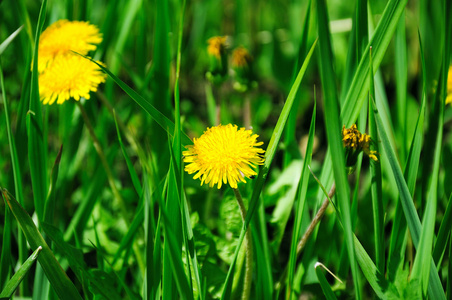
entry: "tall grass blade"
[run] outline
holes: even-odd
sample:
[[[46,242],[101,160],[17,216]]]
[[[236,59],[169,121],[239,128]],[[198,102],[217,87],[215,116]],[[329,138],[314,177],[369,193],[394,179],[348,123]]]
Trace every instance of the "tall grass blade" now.
[[[344,226],[345,242],[354,283],[355,295],[356,299],[361,299],[360,292],[359,275],[355,255],[352,226],[350,212],[350,192],[345,170],[345,159],[342,139],[341,134],[342,124],[339,115],[339,105],[333,68],[333,63],[332,52],[329,29],[328,27],[329,21],[326,4],[324,0],[319,0],[317,4],[318,23],[320,59],[320,71],[325,104],[325,124],[330,151],[336,156],[333,162],[333,167],[334,179],[336,183],[336,194],[340,209],[341,217]]]
[[[44,0],[41,6],[35,38],[33,61],[31,80],[31,90],[29,108],[27,116],[28,150],[29,162],[34,199],[35,209],[39,220],[43,220],[47,186],[47,163],[46,140],[44,133],[38,82],[38,56],[39,40],[46,16],[47,0]]]
[[[296,79],[293,84],[279,118],[275,127],[270,141],[265,154],[265,161],[263,166],[259,172],[250,202],[248,212],[240,234],[232,262],[229,268],[225,282],[221,299],[229,299],[231,296],[232,276],[241,245],[243,241],[248,225],[257,207],[260,194],[266,179],[278,145],[281,138],[284,127],[286,123],[297,92],[313,53],[318,40],[316,40],[311,47],[304,61]]]
[[[412,199],[405,180],[402,174],[401,168],[397,161],[394,151],[391,146],[387,134],[384,129],[382,121],[374,102],[373,103],[373,112],[375,116],[378,131],[381,142],[386,154],[386,157],[381,159],[387,159],[390,163],[399,191],[403,209],[412,238],[413,242],[416,247],[419,245],[422,227]],[[432,262],[430,268],[430,274],[428,290],[429,296],[433,299],[444,299],[445,295],[442,287],[436,267],[431,258]]]
[[[374,225],[374,238],[376,261],[377,270],[384,275],[385,261],[385,250],[384,227],[384,215],[382,193],[382,187],[381,166],[380,162],[374,163],[376,162],[370,161],[371,183],[371,188],[372,202]],[[378,134],[373,114],[371,108],[371,103],[372,99],[375,99],[375,90],[373,76],[372,50],[370,52],[370,66],[369,64],[370,72],[369,77],[370,81],[369,98],[369,109],[368,113],[369,119],[369,132],[373,142],[374,149],[379,154],[378,143]]]
[[[306,148],[306,153],[305,158],[303,162],[302,176],[299,184],[297,196],[297,205],[295,208],[295,219],[289,256],[289,267],[288,271],[289,289],[289,298],[292,291],[293,281],[294,274],[296,265],[296,258],[297,246],[298,242],[301,232],[301,224],[304,208],[306,201],[306,195],[308,186],[309,178],[309,170],[308,166],[311,164],[312,158],[312,153],[314,141],[315,132],[316,110],[316,104],[314,104],[310,126],[309,133],[308,142]]]

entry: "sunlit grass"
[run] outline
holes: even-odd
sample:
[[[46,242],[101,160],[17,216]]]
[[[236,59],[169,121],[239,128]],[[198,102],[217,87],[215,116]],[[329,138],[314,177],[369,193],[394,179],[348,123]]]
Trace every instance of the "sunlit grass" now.
[[[3,200],[0,205],[0,298],[47,299],[275,299],[321,298],[445,299],[451,295],[450,276],[452,189],[452,107],[447,104],[452,26],[452,4],[445,0],[412,2],[405,0],[353,1],[245,1],[227,2],[205,1],[95,1],[37,2],[0,0],[0,129],[0,186]],[[93,47],[64,54],[103,74],[91,88],[70,93],[83,71],[61,64],[65,69],[45,73],[49,58],[39,60],[38,44],[43,31],[58,20],[87,21],[100,30]],[[251,148],[240,148],[230,130],[213,137],[207,133],[216,128],[236,128],[242,142],[261,147],[254,158]],[[65,87],[60,100],[46,94],[58,83]],[[70,32],[55,43],[79,42]],[[203,136],[201,152],[194,152],[193,139]],[[209,160],[193,163],[193,154]]]

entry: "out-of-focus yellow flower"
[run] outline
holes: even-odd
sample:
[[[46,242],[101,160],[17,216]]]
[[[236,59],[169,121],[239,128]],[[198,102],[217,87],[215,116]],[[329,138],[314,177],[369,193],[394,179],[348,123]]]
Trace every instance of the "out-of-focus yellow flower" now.
[[[254,169],[258,165],[262,165],[265,159],[261,156],[265,151],[258,147],[264,143],[257,141],[258,135],[249,130],[242,128],[238,129],[237,125],[228,124],[215,126],[207,129],[200,138],[194,140],[194,145],[186,146],[187,150],[183,152],[184,160],[187,164],[184,170],[191,174],[195,173],[194,179],[201,178],[201,185],[205,183],[212,187],[217,184],[218,189],[224,184],[228,183],[233,188],[237,188],[237,182],[246,182],[245,177],[249,178],[257,174]]]
[[[96,64],[87,59],[82,57],[74,52],[87,55],[89,51],[95,50],[97,46],[102,40],[102,38],[97,27],[86,22],[77,21],[59,20],[42,32],[40,39],[38,53],[38,64],[40,95],[41,100],[44,104],[63,103],[71,98],[78,100],[82,97],[89,100],[91,91],[96,91],[99,84],[105,81],[106,76]]]
[[[447,86],[447,90],[446,105],[450,103],[452,103],[452,67],[451,65],[448,71]]]
[[[367,134],[362,134],[357,128],[356,124],[354,124],[348,129],[346,129],[344,124],[342,131],[342,137],[343,143],[345,150],[346,162],[346,166],[348,169],[350,174],[353,172],[356,164],[358,155],[363,151],[368,157],[376,162],[378,162],[377,152],[373,150],[370,150],[370,145],[372,142],[371,137]]]
[[[252,66],[253,58],[245,47],[238,47],[233,51],[232,56],[232,67],[235,73],[235,78],[236,82],[234,84],[234,88],[239,91],[243,92],[248,90],[251,86],[258,84],[254,80],[254,76]]]
[[[57,104],[61,104],[73,97],[77,101],[82,97],[89,100],[91,91],[96,91],[99,84],[105,81],[106,75],[102,72],[98,66],[89,60],[78,55],[56,56],[51,65],[39,77],[40,96],[43,104],[53,104],[56,100]]]
[[[89,51],[93,51],[102,40],[102,36],[96,26],[87,22],[77,21],[59,20],[51,25],[43,31],[40,38],[39,47],[38,71],[41,72],[58,56],[63,55],[73,55],[72,51],[79,53],[83,55],[87,55]]]
[[[211,38],[207,41],[208,43],[207,52],[209,59],[209,70],[206,75],[207,79],[214,83],[218,84],[223,82],[227,78],[228,72],[227,46],[227,36],[217,36]]]
[[[206,42],[208,42],[208,46],[207,50],[209,55],[215,56],[217,59],[221,59],[221,55],[225,54],[227,48],[226,44],[227,38],[226,36],[216,36],[211,38]]]

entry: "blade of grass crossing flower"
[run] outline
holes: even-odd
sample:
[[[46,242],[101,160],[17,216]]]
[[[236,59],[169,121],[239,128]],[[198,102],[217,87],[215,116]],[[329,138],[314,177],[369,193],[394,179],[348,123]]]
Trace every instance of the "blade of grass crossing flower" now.
[[[96,64],[116,82],[121,89],[125,92],[141,107],[167,132],[172,135],[174,132],[175,127],[174,123],[170,120],[158,110],[148,101],[141,96],[106,68],[100,64],[93,60],[85,56],[85,58],[89,59]],[[181,139],[182,145],[191,145],[192,143],[191,139],[184,133],[181,133]]]
[[[33,221],[27,213],[14,198],[7,194],[7,192],[3,189],[2,194],[3,198],[11,210],[24,233],[26,238],[32,249],[36,249],[41,246],[42,248],[41,254],[39,255],[38,260],[53,288],[60,298],[65,299],[82,299],[76,288],[61,267],[52,252],[36,227]]]
[[[297,205],[295,208],[295,219],[289,256],[288,283],[289,289],[289,300],[292,292],[293,281],[296,264],[296,258],[297,246],[298,242],[301,232],[301,222],[303,214],[304,207],[306,200],[306,196],[309,179],[310,175],[308,166],[311,164],[313,147],[315,132],[316,110],[316,104],[315,102],[310,125],[308,141],[306,149],[306,153],[305,158],[303,162],[302,176],[299,184],[297,196]]]
[[[225,282],[221,299],[229,299],[231,296],[232,276],[241,245],[243,241],[248,225],[258,205],[258,200],[269,171],[270,166],[272,162],[280,140],[297,92],[313,53],[318,40],[316,40],[311,47],[293,84],[273,132],[273,133],[265,153],[265,161],[263,166],[260,170],[258,174],[251,198],[247,215],[240,234],[232,262],[231,263]]]
[[[346,95],[341,115],[344,124],[348,127],[356,120],[369,88],[368,75],[369,70],[368,66],[369,58],[369,47],[372,46],[374,50],[373,53],[373,60],[374,72],[378,69],[398,23],[399,18],[404,10],[408,0],[390,0],[386,6],[379,23],[361,59],[350,86]]]
[[[341,121],[339,115],[338,99],[336,89],[336,84],[334,76],[332,52],[329,29],[328,27],[329,21],[326,4],[324,0],[319,0],[317,4],[318,28],[320,57],[319,55],[321,79],[325,104],[325,124],[330,151],[335,154],[333,161],[333,171],[336,184],[336,194],[344,227],[345,241],[347,248],[348,256],[353,278],[356,299],[361,299],[358,269],[356,263],[350,212],[350,192],[345,170],[345,162],[343,144],[341,136]]]
[[[374,240],[375,246],[376,264],[378,271],[382,274],[384,274],[385,262],[385,250],[384,227],[384,215],[382,195],[382,186],[381,167],[380,162],[374,163],[376,162],[370,161],[371,181],[371,188],[372,202],[374,225]],[[370,70],[369,77],[370,81],[369,98],[369,109],[368,113],[369,117],[369,129],[370,135],[373,141],[374,150],[379,154],[378,145],[378,134],[375,122],[375,119],[371,109],[371,99],[375,99],[375,93],[373,76],[372,49],[370,52],[370,62],[369,66]]]
[[[326,278],[321,269],[321,268],[318,267],[321,266],[317,263],[314,268],[315,268],[315,272],[319,281],[319,283],[325,296],[327,300],[333,300],[337,299]]]
[[[390,143],[380,116],[374,102],[372,102],[373,113],[374,113],[378,131],[380,139],[386,155],[383,159],[387,159],[390,163],[399,191],[403,209],[411,235],[413,240],[413,244],[417,247],[419,243],[422,227],[406,182],[402,174],[402,172]],[[430,273],[428,291],[430,299],[445,299],[444,293],[436,267],[432,259],[431,258]]]
[[[35,209],[39,220],[43,219],[46,195],[47,187],[47,168],[46,137],[44,136],[42,115],[38,83],[38,71],[37,67],[38,61],[38,48],[40,35],[43,28],[46,15],[47,0],[44,0],[41,6],[35,38],[32,73],[31,78],[31,90],[29,110],[27,117],[28,149],[29,162],[34,199]]]
[[[24,278],[27,273],[33,264],[37,259],[42,249],[42,247],[38,247],[32,254],[22,265],[19,269],[14,275],[8,282],[0,294],[0,298],[1,300],[5,299],[9,299],[12,297],[18,286]]]

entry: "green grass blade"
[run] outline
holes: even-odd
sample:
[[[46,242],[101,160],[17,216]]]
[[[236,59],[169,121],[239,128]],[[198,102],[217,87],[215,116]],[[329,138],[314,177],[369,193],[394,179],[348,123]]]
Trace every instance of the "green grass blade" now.
[[[5,39],[0,45],[0,57],[2,54],[9,45],[17,36],[21,31],[23,29],[23,25],[20,27]]]
[[[384,227],[384,215],[382,193],[382,185],[381,166],[380,162],[370,161],[371,181],[371,188],[372,202],[374,225],[374,235],[376,262],[377,270],[384,275],[385,261],[385,250]],[[369,109],[368,113],[369,117],[369,129],[370,135],[373,141],[374,150],[379,154],[378,143],[378,134],[375,122],[375,119],[371,110],[371,103],[372,99],[375,99],[375,90],[373,77],[372,50],[370,53],[370,63],[369,67],[371,71],[369,75],[370,82],[369,99]]]
[[[353,241],[353,235],[350,211],[350,195],[349,186],[346,175],[344,149],[341,134],[342,124],[339,115],[339,105],[333,68],[332,50],[328,25],[329,21],[326,4],[324,0],[317,1],[318,26],[320,57],[320,71],[323,91],[325,104],[325,124],[330,151],[335,154],[335,159],[333,159],[333,171],[336,184],[336,192],[337,200],[339,204],[342,221],[344,226],[345,242],[347,248],[348,256],[354,282],[355,296],[357,299],[361,299],[360,292],[359,277]]]
[[[375,265],[355,235],[354,237],[354,241],[356,253],[356,257],[358,262],[365,277],[378,297],[381,299],[399,299],[400,297],[397,290],[394,285],[386,280],[383,273],[380,272]]]
[[[42,251],[38,258],[38,260],[53,288],[60,298],[65,299],[82,299],[75,286],[70,280],[59,264],[51,250],[36,227],[33,221],[27,213],[14,198],[10,197],[4,189],[2,193],[3,198],[11,210],[25,235],[26,238],[32,249],[37,249],[38,247],[42,247]]]
[[[175,128],[174,123],[158,110],[148,101],[141,96],[106,68],[100,64],[93,60],[90,60],[95,63],[106,73],[110,76],[121,89],[125,92],[141,107],[165,130],[168,134],[173,135]],[[181,139],[182,145],[190,145],[193,143],[189,137],[185,133],[181,133]],[[84,56],[85,58],[89,59],[88,57]]]
[[[242,229],[234,255],[233,260],[229,268],[225,282],[221,299],[229,299],[231,296],[232,276],[241,245],[243,241],[248,225],[257,207],[260,194],[266,179],[278,145],[280,140],[292,106],[294,99],[311,58],[317,43],[316,40],[311,47],[303,63],[301,68],[288,96],[279,118],[275,127],[270,141],[265,154],[265,161],[263,166],[259,172],[250,202],[248,212],[244,223]]]
[[[319,281],[319,283],[325,296],[327,300],[333,300],[337,299],[327,280],[325,276],[319,267],[321,265],[318,263],[317,262],[314,268],[315,268],[315,272]]]
[[[56,186],[57,181],[58,177],[59,169],[60,162],[63,149],[63,146],[61,145],[51,172],[51,179],[47,196],[45,204],[44,217],[44,222],[51,224],[53,223],[54,213],[55,208]]]
[[[369,85],[367,78],[369,70],[369,49],[371,45],[373,49],[373,62],[374,72],[377,70],[382,60],[388,46],[391,40],[398,23],[399,18],[404,10],[408,0],[391,0],[388,3],[383,13],[379,23],[361,59],[345,98],[343,109],[341,112],[341,116],[344,124],[348,127],[355,122],[365,100],[365,95],[368,93]]]
[[[316,104],[314,104],[310,126],[305,158],[303,164],[302,175],[299,185],[299,191],[297,195],[297,205],[295,209],[296,214],[295,217],[294,228],[292,236],[292,239],[289,256],[288,278],[289,282],[289,298],[292,291],[293,281],[294,274],[296,265],[296,253],[298,241],[301,233],[301,222],[303,214],[304,207],[306,202],[306,196],[308,185],[310,175],[308,166],[311,164],[312,158],[312,153],[314,141],[315,132],[316,110]]]
[[[432,255],[436,264],[439,265],[442,256],[445,252],[448,238],[450,239],[452,224],[452,193],[449,198],[447,206],[440,226]]]
[[[396,100],[397,116],[396,120],[397,124],[396,128],[397,132],[396,133],[398,137],[400,153],[400,157],[401,161],[405,161],[407,149],[407,97],[407,79],[408,75],[407,56],[407,44],[405,29],[405,12],[403,12],[398,23],[395,35],[395,64],[396,86]]]
[[[131,177],[133,185],[139,197],[140,196],[141,198],[142,193],[142,189],[140,181],[129,156],[123,143],[118,125],[116,114],[115,113],[114,117],[116,128],[119,143],[125,160],[128,168],[129,173]]]
[[[416,247],[419,245],[422,227],[420,220],[415,208],[406,182],[402,174],[401,168],[397,161],[394,151],[389,141],[387,133],[384,129],[382,121],[377,109],[376,108],[375,103],[372,103],[378,131],[381,142],[387,157],[381,159],[387,159],[390,163],[399,191],[403,209],[412,238],[413,242]],[[428,289],[429,296],[433,299],[444,299],[445,295],[442,287],[436,267],[431,258],[432,262],[430,268],[430,277],[429,279],[430,283]]]
[[[2,238],[2,246],[0,260],[0,289],[2,289],[9,277],[12,268],[11,267],[11,230],[12,220],[11,215],[8,209],[5,209],[5,211]]]
[[[37,259],[39,255],[42,248],[40,245],[32,254],[22,265],[19,269],[14,275],[8,282],[0,294],[0,299],[8,299],[12,297],[15,291],[33,264]]]
[[[39,220],[43,219],[46,195],[47,191],[47,167],[46,138],[44,135],[43,126],[43,122],[40,99],[38,81],[38,70],[37,66],[38,62],[38,51],[40,35],[45,21],[47,4],[47,0],[44,0],[42,3],[38,21],[38,25],[36,30],[31,81],[31,89],[29,109],[27,116],[28,150],[29,161],[34,198],[35,210]]]

